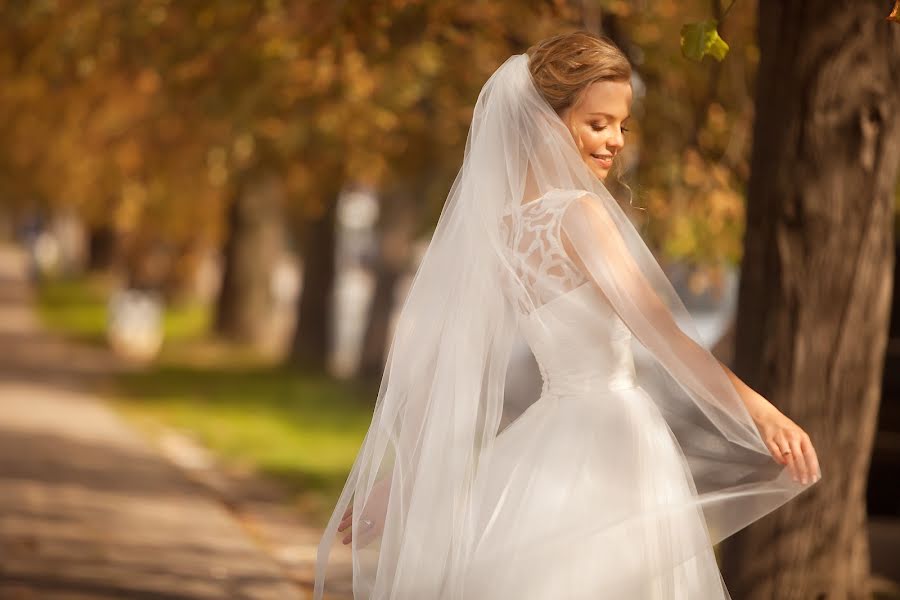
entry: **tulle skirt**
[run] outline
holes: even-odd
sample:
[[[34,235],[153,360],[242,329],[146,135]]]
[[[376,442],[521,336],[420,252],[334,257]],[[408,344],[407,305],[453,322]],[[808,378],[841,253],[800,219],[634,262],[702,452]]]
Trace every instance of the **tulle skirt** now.
[[[500,433],[482,457],[474,484],[468,559],[453,588],[462,583],[464,600],[599,600],[603,599],[656,600],[717,600],[729,597],[716,562],[701,509],[695,503],[690,470],[668,425],[643,387],[634,387],[563,395],[546,393]]]

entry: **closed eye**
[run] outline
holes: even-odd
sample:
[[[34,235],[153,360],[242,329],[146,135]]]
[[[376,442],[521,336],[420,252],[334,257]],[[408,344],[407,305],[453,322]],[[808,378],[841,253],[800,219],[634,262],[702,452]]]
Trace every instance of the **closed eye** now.
[[[599,132],[599,131],[603,131],[606,127],[607,126],[595,126],[594,125],[593,130]],[[630,129],[623,126],[621,129],[622,132],[626,132],[630,131]]]

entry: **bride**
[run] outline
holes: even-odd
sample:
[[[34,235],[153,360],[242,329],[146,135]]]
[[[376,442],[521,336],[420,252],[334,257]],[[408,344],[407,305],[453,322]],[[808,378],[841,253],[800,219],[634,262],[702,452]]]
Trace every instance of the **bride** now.
[[[318,548],[314,598],[352,591],[353,599],[444,600],[728,599],[712,546],[788,501],[822,477],[810,436],[708,353],[684,306],[641,237],[603,184],[625,143],[632,94],[630,65],[620,50],[605,38],[577,32],[552,37],[505,61],[486,82],[476,102],[463,163],[397,321],[371,423]],[[536,357],[544,383],[539,398],[504,427],[516,402],[504,402],[505,378],[515,336],[522,335]],[[635,350],[651,357],[652,373],[635,368]]]

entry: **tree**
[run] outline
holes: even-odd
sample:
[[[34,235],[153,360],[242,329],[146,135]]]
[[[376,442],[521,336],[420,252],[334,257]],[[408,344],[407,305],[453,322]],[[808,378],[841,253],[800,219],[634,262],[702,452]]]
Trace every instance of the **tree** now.
[[[317,40],[303,60],[308,79],[302,87],[301,109],[297,113],[308,117],[302,124],[305,159],[297,178],[306,184],[296,192],[305,196],[300,237],[304,263],[304,280],[299,307],[298,324],[292,347],[291,364],[321,369],[329,351],[334,248],[334,207],[340,187],[331,184],[360,185],[377,191],[404,188],[415,190],[407,201],[424,210],[415,211],[432,227],[459,165],[474,102],[485,80],[511,53],[523,51],[531,42],[556,31],[577,13],[556,3],[484,0],[462,3],[446,0],[379,0],[335,5],[326,18],[310,12],[306,40]],[[383,367],[387,316],[390,281],[399,265],[379,264],[379,293],[366,338],[365,368],[373,377]],[[395,215],[404,207],[386,207],[382,209]]]
[[[218,237],[220,206],[218,185],[207,176],[209,145],[216,123],[209,123],[186,96],[170,94],[172,80],[191,82],[181,46],[196,42],[198,35],[172,36],[166,24],[172,15],[161,3],[147,2],[90,3],[86,2],[23,3],[0,1],[5,34],[0,42],[10,59],[3,62],[4,88],[0,96],[0,128],[8,142],[0,157],[0,194],[49,210],[74,209],[91,231],[92,262],[108,265],[118,262],[126,279],[132,279],[141,268],[142,247],[177,248],[181,250],[214,243]]]
[[[373,271],[375,282],[361,348],[357,377],[376,380],[381,378],[386,359],[385,351],[389,334],[390,317],[394,306],[396,285],[409,268],[412,256],[412,228],[417,218],[413,185],[404,185],[383,191],[380,215],[378,251]],[[416,182],[416,178],[411,178],[410,183]]]
[[[272,273],[285,246],[285,233],[281,219],[283,203],[280,178],[271,171],[247,171],[240,175],[242,181],[232,186],[236,196],[228,205],[228,234],[223,248],[224,266],[216,314],[216,331],[230,338],[251,343],[262,342],[274,303],[271,292]]]
[[[865,521],[865,487],[876,422],[887,332],[893,268],[893,197],[900,159],[900,26],[884,21],[890,7],[887,2],[833,2],[829,0],[761,0],[758,10],[758,37],[761,54],[755,98],[754,142],[736,336],[735,372],[806,430],[816,446],[822,467],[823,481],[798,498],[725,541],[721,546],[724,578],[735,598],[868,598],[869,559]]]

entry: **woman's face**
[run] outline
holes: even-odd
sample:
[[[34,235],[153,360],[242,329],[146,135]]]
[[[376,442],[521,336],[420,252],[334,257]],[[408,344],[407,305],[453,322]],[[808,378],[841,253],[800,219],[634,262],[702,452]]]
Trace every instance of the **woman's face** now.
[[[621,151],[625,143],[624,134],[628,129],[624,126],[629,118],[632,99],[632,89],[629,82],[621,81],[601,81],[592,83],[585,91],[581,101],[577,104],[564,110],[560,116],[567,125],[580,151],[582,158],[596,176],[603,182],[609,173],[616,155]]]

